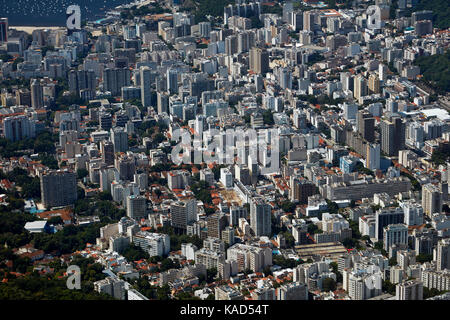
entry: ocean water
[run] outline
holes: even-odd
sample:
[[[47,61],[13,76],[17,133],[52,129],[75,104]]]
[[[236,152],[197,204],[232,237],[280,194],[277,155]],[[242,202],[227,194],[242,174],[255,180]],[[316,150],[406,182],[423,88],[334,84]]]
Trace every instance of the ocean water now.
[[[66,26],[66,9],[71,5],[79,5],[81,10],[82,20],[94,20],[103,17],[108,10],[114,8],[119,5],[131,3],[134,0],[0,0],[0,17],[7,17],[11,26]]]

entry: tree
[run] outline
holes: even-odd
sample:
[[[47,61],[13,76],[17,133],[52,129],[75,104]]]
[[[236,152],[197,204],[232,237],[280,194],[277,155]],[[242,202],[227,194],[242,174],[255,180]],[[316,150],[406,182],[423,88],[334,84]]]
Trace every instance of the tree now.
[[[71,290],[67,288],[66,279],[50,278],[41,277],[36,273],[32,273],[20,278],[13,277],[9,278],[7,283],[0,283],[0,299],[3,300],[114,300],[114,298],[106,294],[101,294],[93,291],[93,287],[86,288],[87,281],[82,281],[82,290]]]
[[[331,214],[336,214],[338,212],[339,208],[338,204],[335,202],[334,202],[327,200],[328,212]]]
[[[287,249],[288,248],[293,248],[295,245],[295,239],[293,235],[288,231],[282,233],[285,239]]]
[[[207,283],[212,283],[217,274],[217,269],[215,268],[209,268],[211,269],[207,269],[207,274],[206,279]]]
[[[197,199],[200,200],[206,204],[212,204],[212,198],[208,189],[209,189],[208,185],[207,185],[206,181],[199,181],[191,185],[191,190],[194,194]]]
[[[164,141],[166,139],[164,135],[165,134],[159,133],[158,133],[154,136],[153,141],[155,145],[157,145]]]
[[[415,64],[419,66],[422,74],[423,74],[423,80],[437,91],[443,94],[450,91],[450,50],[448,50],[443,54],[419,57],[415,60]],[[450,20],[447,16],[447,21],[450,21]]]
[[[166,271],[170,269],[173,269],[175,265],[172,259],[165,258],[167,259],[163,259],[161,263],[161,268],[160,266],[161,272],[162,272]]]
[[[359,225],[356,221],[350,220],[349,223],[349,225],[352,230],[352,238],[356,239],[360,239],[361,238],[361,234],[359,230]]]
[[[304,263],[303,262],[302,260],[287,259],[282,255],[276,255],[274,256],[273,257],[273,264],[276,265],[277,265],[283,268],[294,268],[300,264]]]
[[[448,291],[439,291],[438,289],[432,288],[423,287],[423,299],[425,300],[432,297],[443,294],[444,293]]]
[[[445,213],[450,214],[450,208],[448,204],[444,204],[442,208],[443,213]]]
[[[57,252],[55,253],[65,254],[84,249],[87,243],[95,243],[96,239],[100,236],[99,228],[107,224],[105,223],[95,223],[85,226],[78,226],[70,225],[59,231],[53,234],[37,233],[33,234],[32,244],[33,244],[35,248],[44,250],[46,253]]]
[[[197,4],[195,12],[195,23],[204,22],[202,21],[207,21],[207,16],[211,16],[215,17],[220,16],[223,14],[223,8],[229,4],[234,3],[234,1],[230,0],[220,1],[220,2],[213,0],[199,0],[195,2],[197,3]]]
[[[272,272],[271,269],[271,267],[270,266],[266,266],[265,268],[264,266],[263,272],[266,277],[274,274]]]
[[[194,296],[191,294],[187,292],[180,292],[182,293],[178,293],[175,297],[179,300],[202,300],[198,297]]]
[[[425,254],[423,253],[416,256],[416,262],[420,263],[431,262],[433,259],[433,255],[431,254]]]
[[[313,223],[309,223],[311,224],[308,224],[307,230],[310,235],[313,235],[317,233],[321,233],[324,232],[320,229],[319,229],[317,225]]]
[[[392,295],[395,295],[396,293],[396,286],[393,284],[388,280],[383,280],[382,287],[383,292],[386,292]]]
[[[47,220],[48,224],[54,224],[52,225],[62,224],[63,222],[62,218],[59,216],[54,216]]]
[[[98,194],[98,198],[103,201],[111,201],[113,200],[112,197],[111,193],[107,191],[103,191],[99,193]]]
[[[336,280],[338,283],[343,281],[343,277],[341,273],[339,272],[338,268],[338,264],[335,262],[331,262],[330,265],[331,269],[332,267],[333,273],[337,274],[336,275]]]
[[[389,266],[393,266],[397,265],[397,260],[395,256],[389,259]]]
[[[252,28],[254,28],[258,29],[264,27],[264,25],[261,21],[258,16],[255,15],[250,17],[251,23]]]
[[[308,60],[307,64],[310,65],[312,65],[316,63],[324,60],[325,58],[324,56],[318,53],[314,53],[308,56]]]
[[[367,168],[366,169],[362,163],[363,162],[358,161],[355,166],[355,171],[360,173],[363,174],[367,175],[374,176],[374,175],[373,171]]]
[[[242,272],[246,275],[252,274],[253,272],[253,270],[249,268],[246,269]]]
[[[334,279],[330,278],[326,278],[323,280],[322,287],[322,291],[327,292],[331,291],[335,291],[336,289],[336,281]]]
[[[170,288],[167,284],[161,287],[158,287],[156,290],[156,295],[158,300],[169,300],[170,290]]]
[[[22,194],[24,198],[29,198],[40,199],[41,192],[40,185],[40,180],[38,177],[34,177],[27,183],[23,183],[21,186],[22,190]]]
[[[383,242],[381,241],[377,241],[376,243],[375,241],[374,248],[378,250],[382,250],[383,248]]]
[[[87,169],[83,168],[79,168],[79,170],[78,168],[76,172],[77,176],[77,179],[82,179],[87,176],[88,176],[89,173]]]
[[[438,149],[439,150],[435,150],[432,155],[431,160],[435,165],[445,165],[450,159],[450,152],[445,152]]]
[[[148,259],[150,255],[141,248],[137,246],[132,243],[122,254],[129,262],[136,261],[143,259]]]
[[[358,240],[351,238],[347,238],[342,241],[342,243],[347,249],[351,249],[357,247],[358,245]]]
[[[411,15],[412,11],[431,10],[433,13],[432,22],[433,20],[433,27],[441,29],[446,29],[450,27],[450,7],[448,1],[444,0],[419,0],[415,6],[407,10],[407,16]]]
[[[274,120],[272,112],[269,110],[265,110],[262,115],[263,115],[263,120],[264,124],[268,125],[272,125],[274,124]]]
[[[293,213],[296,207],[296,205],[288,200],[286,200],[281,204],[281,208],[282,208],[284,212],[289,213]]]

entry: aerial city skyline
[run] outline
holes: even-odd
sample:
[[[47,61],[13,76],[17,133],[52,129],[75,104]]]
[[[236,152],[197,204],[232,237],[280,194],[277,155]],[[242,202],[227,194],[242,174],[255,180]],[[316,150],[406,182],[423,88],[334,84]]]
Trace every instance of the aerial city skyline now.
[[[448,184],[450,180],[450,37],[449,2],[444,0],[314,0],[265,2],[261,0],[146,0],[133,2],[61,1],[50,4],[47,14],[39,2],[22,0],[14,5],[0,4],[0,108],[0,300],[231,300],[235,301],[318,300],[450,300],[450,204]]]

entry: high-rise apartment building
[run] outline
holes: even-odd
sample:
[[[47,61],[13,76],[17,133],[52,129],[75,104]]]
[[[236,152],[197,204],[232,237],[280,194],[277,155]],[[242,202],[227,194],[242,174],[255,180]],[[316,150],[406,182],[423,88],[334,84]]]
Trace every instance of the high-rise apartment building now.
[[[374,142],[375,140],[375,119],[372,114],[365,110],[361,110],[357,112],[357,125],[358,131],[362,136],[365,139],[369,142]]]
[[[227,217],[224,214],[220,213],[215,213],[207,217],[206,222],[207,220],[208,237],[219,238],[220,240],[222,231],[228,225],[227,221]]]
[[[105,164],[110,165],[114,165],[114,147],[113,143],[109,141],[104,140],[102,141],[101,142],[101,148],[102,160]]]
[[[140,72],[141,92],[141,99],[143,107],[147,107],[151,106],[151,83],[152,85],[151,76],[151,69],[148,67],[141,67]]]
[[[250,209],[250,224],[251,228],[256,236],[271,236],[271,206],[265,202],[262,198],[253,198],[251,202]]]
[[[258,74],[263,74],[269,71],[269,54],[267,50],[255,47],[250,50],[249,60],[250,66],[250,70]]]
[[[403,208],[404,214],[404,223],[409,226],[415,226],[422,225],[424,220],[423,217],[424,212],[423,208],[424,207],[419,204],[415,202],[402,202],[399,206]]]
[[[70,70],[68,77],[69,91],[73,94],[75,94],[80,97],[80,92],[84,89],[85,95],[89,95],[89,99],[92,99],[95,95],[96,83],[96,79],[95,72],[91,70],[87,71],[83,70]]]
[[[6,117],[3,121],[3,131],[4,137],[8,140],[13,141],[19,141],[31,137],[35,137],[36,133],[35,126],[35,122],[24,115],[17,115],[19,116]]]
[[[314,31],[316,23],[315,24],[317,12],[313,10],[309,10],[311,11],[307,11],[303,12],[303,30],[312,31]]]
[[[225,38],[225,51],[226,55],[232,55],[238,52],[238,37],[234,35],[231,35]]]
[[[99,115],[99,123],[100,129],[107,131],[109,131],[112,127],[112,115],[108,112],[100,112]]]
[[[423,300],[423,285],[422,281],[418,280],[406,280],[396,285],[396,300]]]
[[[26,89],[18,89],[16,92],[16,104],[20,106],[20,105],[27,106],[31,107],[31,94],[30,90]]]
[[[41,197],[43,205],[48,208],[53,207],[66,206],[74,204],[77,199],[76,173],[65,170],[55,170],[43,174],[40,179],[41,193]]]
[[[197,203],[195,199],[192,199],[184,201],[179,201],[172,204],[170,208],[171,218],[171,224],[173,228],[180,230],[184,233],[187,229],[187,225],[188,225],[196,221],[197,217]]]
[[[450,239],[443,239],[438,242],[438,244],[436,254],[437,266],[437,270],[440,271],[445,269],[449,269],[450,271]]]
[[[238,271],[241,272],[247,269],[249,269],[255,272],[259,272],[267,266],[272,266],[272,251],[269,247],[263,248],[237,243],[227,249],[227,256],[228,260],[236,261],[238,265]]]
[[[308,197],[313,195],[317,193],[317,189],[315,185],[311,182],[305,179],[300,179],[296,178],[293,176],[291,176],[290,181],[290,200],[293,201],[297,201],[301,204],[306,204],[308,201]]]
[[[177,70],[173,68],[169,68],[167,71],[166,75],[167,79],[167,90],[168,90],[170,94],[177,94],[178,92],[178,72]]]
[[[366,157],[365,162],[366,164],[365,167],[371,170],[376,170],[380,169],[380,154],[381,148],[380,150],[380,145],[376,143],[372,144],[367,144]]]
[[[124,155],[120,156],[115,159],[115,166],[119,173],[120,177],[121,180],[126,181],[131,181],[134,179],[134,175],[136,170],[135,162],[134,158]]]
[[[355,99],[359,99],[362,97],[367,95],[367,82],[365,78],[360,74],[354,78],[354,97]]]
[[[242,206],[231,206],[230,211],[230,225],[233,226],[237,226],[239,223],[239,219],[241,218],[246,218],[244,219],[248,220],[248,215],[247,208],[246,208]]]
[[[383,242],[384,248],[387,252],[388,251],[391,245],[395,244],[396,245],[404,245],[408,244],[408,226],[402,223],[400,224],[391,224],[387,226],[383,229]]]
[[[157,108],[158,114],[160,114],[164,113],[169,114],[169,95],[163,92],[158,92],[157,95]]]
[[[277,290],[277,300],[308,300],[308,287],[306,284],[302,283],[297,283],[293,282],[295,283],[291,283],[284,285],[280,286]]]
[[[133,219],[136,219],[147,218],[147,205],[146,198],[143,196],[139,196],[131,195],[126,198],[127,204],[126,202],[127,216]]]
[[[422,206],[425,214],[431,217],[435,213],[442,213],[442,195],[438,187],[430,183],[422,186]]]
[[[371,74],[369,77],[368,84],[369,92],[372,94],[376,94],[380,93],[380,80],[376,74]]]
[[[118,127],[114,127],[116,128],[111,128],[110,132],[111,140],[114,146],[114,151],[115,153],[120,152],[124,152],[128,151],[128,134],[125,130],[124,128]]]
[[[353,300],[364,300],[381,295],[382,291],[382,281],[381,272],[374,273],[372,274],[368,273],[363,270],[354,271],[349,273],[344,269],[344,288],[348,293],[349,297]]]
[[[122,87],[127,87],[131,85],[131,71],[126,68],[108,68],[103,70],[103,85],[104,91],[110,91],[112,96],[117,96],[121,95],[121,91]],[[142,77],[141,80],[142,82]]]
[[[8,18],[0,18],[0,44],[5,43],[8,41]]]
[[[162,256],[167,255],[170,251],[170,239],[169,235],[158,233],[152,233],[144,231],[137,232],[132,238],[132,242],[136,245],[140,247],[145,251],[148,252],[150,257],[157,256]]]
[[[215,290],[215,300],[244,300],[243,296],[239,291],[232,288],[228,286],[222,286],[220,287],[216,287]]]
[[[390,120],[386,119],[382,120],[380,125],[381,131],[381,148],[384,153],[389,156],[398,156],[398,152],[404,148],[405,142],[405,125],[400,117],[394,117]]]
[[[375,215],[376,217],[376,229],[375,231],[376,237],[378,241],[382,239],[383,237],[383,228],[391,224],[399,224],[404,222],[404,213],[402,209],[400,208],[389,208],[387,209],[378,210]]]
[[[43,89],[38,79],[32,79],[31,82],[31,101],[32,107],[36,109],[40,109],[44,107]]]

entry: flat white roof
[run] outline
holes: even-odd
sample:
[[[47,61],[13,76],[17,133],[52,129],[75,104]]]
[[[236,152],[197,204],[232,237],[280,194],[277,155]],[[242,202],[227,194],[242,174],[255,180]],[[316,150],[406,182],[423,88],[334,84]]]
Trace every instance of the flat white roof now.
[[[439,119],[444,121],[446,120],[450,120],[450,116],[446,110],[442,108],[435,108],[431,109],[427,109],[423,110],[420,111],[428,117],[435,116]]]
[[[439,119],[443,121],[447,121],[450,120],[450,116],[446,110],[442,108],[434,108],[430,109],[426,109],[415,111],[408,112],[404,112],[404,114],[409,115],[415,115],[421,113],[422,113],[427,117],[431,117],[435,116]]]
[[[47,221],[34,221],[32,222],[27,222],[24,227],[26,228],[24,229],[39,229],[44,228],[47,223]]]

